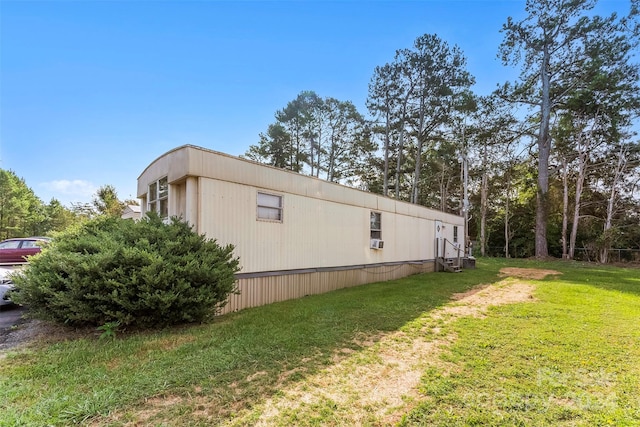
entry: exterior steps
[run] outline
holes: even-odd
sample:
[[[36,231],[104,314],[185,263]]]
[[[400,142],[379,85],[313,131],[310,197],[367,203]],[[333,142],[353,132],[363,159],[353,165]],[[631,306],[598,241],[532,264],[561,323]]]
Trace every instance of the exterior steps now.
[[[451,258],[446,258],[440,257],[437,259],[437,263],[442,267],[444,271],[458,273],[462,271],[462,267],[458,264],[457,259]]]

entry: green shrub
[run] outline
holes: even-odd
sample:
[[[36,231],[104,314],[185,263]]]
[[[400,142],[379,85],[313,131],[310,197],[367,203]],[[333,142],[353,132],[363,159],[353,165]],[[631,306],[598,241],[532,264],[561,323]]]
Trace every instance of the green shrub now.
[[[31,259],[28,268],[14,279],[17,288],[12,292],[12,300],[27,305],[34,317],[50,319],[73,325],[103,325],[109,322],[119,322],[121,326],[158,327],[181,323],[200,321],[222,307],[230,294],[237,291],[234,275],[239,269],[239,260],[232,255],[233,246],[220,247],[216,242],[194,232],[189,225],[174,218],[166,225],[157,215],[151,214],[139,222],[109,217],[100,217],[56,236],[46,250]]]

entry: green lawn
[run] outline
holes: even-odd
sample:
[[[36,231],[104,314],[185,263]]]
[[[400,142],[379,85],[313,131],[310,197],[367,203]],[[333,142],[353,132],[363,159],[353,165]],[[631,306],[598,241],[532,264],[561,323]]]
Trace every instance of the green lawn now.
[[[484,318],[464,317],[439,325],[439,335],[457,338],[438,353],[439,363],[425,363],[423,376],[399,423],[403,425],[640,425],[640,270],[557,262],[544,263],[487,259],[478,261],[478,269],[456,274],[426,274],[391,282],[373,284],[247,310],[218,318],[214,323],[144,334],[120,335],[114,340],[99,340],[93,337],[13,352],[0,359],[0,426],[29,425],[184,425],[253,424],[267,400],[281,396],[294,387],[303,388],[337,364],[354,359],[353,367],[377,363],[381,353],[370,352],[389,334],[410,330],[416,322],[448,303],[453,293],[501,280],[497,273],[503,266],[554,269],[564,273],[558,277],[527,281],[535,285],[535,301],[493,307]],[[330,401],[307,416],[283,414],[281,425],[348,425],[349,406]],[[385,425],[385,421],[372,415],[362,424]]]

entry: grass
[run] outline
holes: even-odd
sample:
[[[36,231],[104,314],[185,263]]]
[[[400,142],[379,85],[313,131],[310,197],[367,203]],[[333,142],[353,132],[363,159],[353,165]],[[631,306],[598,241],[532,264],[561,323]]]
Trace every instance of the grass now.
[[[447,376],[435,371],[423,377],[422,386],[425,399],[418,408],[405,416],[402,425],[464,426],[471,425],[509,426],[520,425],[578,425],[591,426],[602,425],[628,426],[640,424],[640,326],[637,321],[640,317],[640,271],[608,267],[591,267],[574,264],[555,263],[551,267],[564,272],[561,276],[536,283],[538,303],[506,305],[494,308],[486,319],[462,318],[453,327],[459,338],[445,357],[458,368]]]
[[[492,307],[484,318],[464,317],[451,322],[437,322],[438,331],[423,335],[429,339],[456,337],[452,343],[441,350],[436,361],[425,361],[417,393],[405,399],[406,407],[400,425],[640,425],[640,365],[640,280],[639,270],[556,262],[480,260],[478,269],[456,274],[425,274],[391,282],[373,284],[247,310],[220,317],[214,323],[101,340],[91,337],[13,352],[0,359],[0,426],[85,424],[90,425],[250,425],[256,423],[267,400],[283,397],[293,389],[312,389],[326,371],[340,364],[354,371],[382,363],[384,338],[401,330],[408,343],[418,336],[422,319],[447,303],[453,293],[465,291],[478,284],[498,282],[498,270],[506,265],[560,270],[563,275],[534,282],[536,302]],[[275,425],[345,425],[354,402],[341,402],[327,396],[303,407],[284,409]],[[385,425],[373,407],[362,425]]]

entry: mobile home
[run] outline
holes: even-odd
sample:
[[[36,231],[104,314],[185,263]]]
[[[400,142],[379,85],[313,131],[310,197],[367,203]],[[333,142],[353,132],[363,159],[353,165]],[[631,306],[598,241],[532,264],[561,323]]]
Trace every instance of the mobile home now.
[[[152,210],[165,217],[177,216],[190,223],[197,232],[216,239],[221,245],[232,244],[243,268],[237,277],[240,294],[231,296],[223,311],[226,312],[372,282],[394,279],[417,273],[437,270],[438,260],[458,257],[463,239],[464,221],[461,217],[277,168],[264,165],[192,145],[185,145],[165,153],[150,164],[138,178],[137,196],[141,199],[142,213]]]

